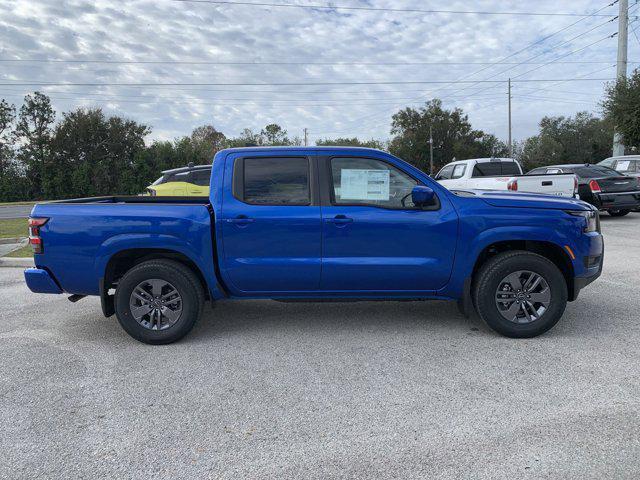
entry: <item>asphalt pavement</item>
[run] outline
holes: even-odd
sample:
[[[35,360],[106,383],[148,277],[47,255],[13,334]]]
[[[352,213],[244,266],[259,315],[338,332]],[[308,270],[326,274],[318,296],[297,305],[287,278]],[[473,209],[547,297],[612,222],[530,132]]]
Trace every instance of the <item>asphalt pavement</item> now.
[[[27,218],[29,215],[33,207],[32,205],[12,205],[8,206],[0,206],[0,219],[23,218]]]
[[[144,346],[125,335],[115,318],[103,319],[97,297],[71,304],[63,296],[32,295],[25,287],[20,269],[0,268],[0,416],[0,478],[148,478],[311,479],[538,478],[569,479],[636,478],[640,477],[640,244],[640,213],[616,219],[603,216],[606,252],[604,276],[584,290],[552,332],[532,340],[505,339],[490,331],[479,319],[464,319],[453,304],[444,302],[286,303],[255,301],[218,303],[184,341],[163,347]]]

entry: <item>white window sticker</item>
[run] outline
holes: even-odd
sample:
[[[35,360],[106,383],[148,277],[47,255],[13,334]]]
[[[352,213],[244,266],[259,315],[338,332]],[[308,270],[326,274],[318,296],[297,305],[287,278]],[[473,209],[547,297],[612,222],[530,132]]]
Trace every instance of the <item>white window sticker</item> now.
[[[621,171],[627,171],[631,170],[630,165],[631,162],[628,160],[624,161],[619,161],[616,166],[616,170]]]
[[[341,169],[341,181],[340,198],[343,200],[377,200],[388,201],[390,197],[389,191],[390,179],[390,170],[384,170],[348,169]]]

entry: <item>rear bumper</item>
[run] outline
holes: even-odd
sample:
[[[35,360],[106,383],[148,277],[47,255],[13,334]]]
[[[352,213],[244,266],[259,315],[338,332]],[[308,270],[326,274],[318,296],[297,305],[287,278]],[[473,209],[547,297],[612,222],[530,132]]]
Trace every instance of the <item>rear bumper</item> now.
[[[640,207],[640,191],[633,191],[631,192],[623,192],[605,193],[595,194],[594,197],[596,207],[602,210],[615,209],[636,209]]]
[[[39,293],[61,294],[63,291],[57,283],[49,273],[48,271],[37,268],[29,268],[24,271],[25,280],[29,288],[32,292]]]

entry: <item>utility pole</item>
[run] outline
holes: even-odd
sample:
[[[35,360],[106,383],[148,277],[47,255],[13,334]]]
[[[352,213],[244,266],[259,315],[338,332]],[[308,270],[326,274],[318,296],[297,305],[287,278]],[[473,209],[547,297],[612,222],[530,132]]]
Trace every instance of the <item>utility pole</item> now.
[[[618,40],[617,63],[617,81],[627,77],[627,61],[628,39],[628,0],[619,0],[619,15]],[[620,156],[625,154],[625,148],[622,142],[622,137],[617,131],[614,135],[613,144],[613,156]]]
[[[306,128],[303,129],[304,133],[304,146],[308,146],[308,129]]]
[[[511,80],[509,77],[508,82],[508,152],[509,158],[513,158],[512,130],[512,120],[511,97],[512,99],[511,92]]]
[[[433,140],[432,131],[432,127],[430,124],[430,136],[429,140],[430,148],[430,175],[433,175],[434,173],[433,151]]]

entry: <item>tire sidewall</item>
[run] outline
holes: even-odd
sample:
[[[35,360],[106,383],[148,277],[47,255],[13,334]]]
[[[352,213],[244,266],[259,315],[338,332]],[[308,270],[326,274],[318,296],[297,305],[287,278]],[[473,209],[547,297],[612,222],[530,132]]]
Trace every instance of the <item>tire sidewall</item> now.
[[[491,328],[504,335],[517,338],[526,338],[539,335],[547,331],[557,323],[563,314],[566,306],[568,295],[566,282],[561,272],[555,265],[545,258],[538,255],[523,252],[523,254],[505,259],[494,266],[486,276],[481,276],[480,290],[477,295],[478,310],[481,316]],[[527,270],[542,276],[549,286],[551,293],[551,300],[549,308],[544,313],[541,318],[532,322],[520,324],[507,320],[501,315],[495,302],[495,297],[497,289],[502,280],[510,274],[520,270]]]
[[[128,334],[142,342],[152,344],[164,344],[173,342],[180,339],[192,329],[200,314],[200,300],[188,278],[179,270],[166,265],[158,264],[143,264],[129,271],[121,280],[116,290],[115,301],[116,316],[119,322]],[[139,283],[151,279],[159,279],[168,281],[174,286],[182,298],[183,309],[181,317],[175,324],[164,330],[150,330],[139,324],[131,314],[130,305],[130,297],[133,290]]]

